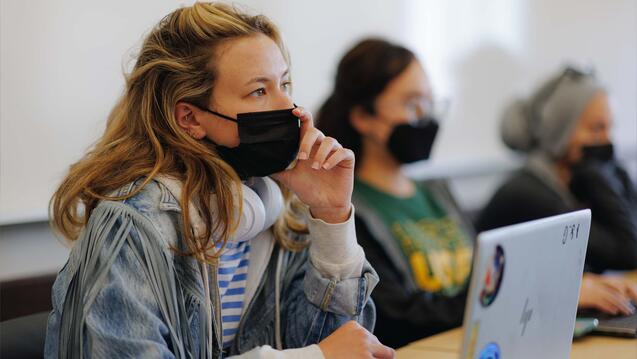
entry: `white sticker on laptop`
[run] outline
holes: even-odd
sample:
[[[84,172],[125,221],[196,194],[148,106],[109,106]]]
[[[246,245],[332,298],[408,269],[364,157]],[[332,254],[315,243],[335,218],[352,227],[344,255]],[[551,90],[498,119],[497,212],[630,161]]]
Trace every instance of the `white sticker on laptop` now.
[[[480,293],[480,302],[483,307],[488,307],[494,302],[498,294],[504,274],[505,260],[505,255],[502,246],[497,245],[489,263],[483,280],[482,289]]]

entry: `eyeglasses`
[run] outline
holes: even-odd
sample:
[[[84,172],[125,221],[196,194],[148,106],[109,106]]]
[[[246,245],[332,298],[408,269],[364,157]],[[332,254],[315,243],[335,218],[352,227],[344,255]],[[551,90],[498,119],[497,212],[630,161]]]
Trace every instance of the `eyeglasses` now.
[[[569,66],[564,69],[564,70],[561,76],[561,78],[569,77],[577,79],[579,79],[583,77],[594,77],[595,73],[593,68],[578,68],[570,66]]]
[[[417,101],[412,100],[406,103],[400,102],[393,103],[389,106],[396,106],[396,108],[405,108],[407,116],[415,121],[421,120],[423,118],[434,118],[439,121],[444,119],[448,114],[450,106],[450,100],[447,98],[438,98],[432,99],[428,98]]]

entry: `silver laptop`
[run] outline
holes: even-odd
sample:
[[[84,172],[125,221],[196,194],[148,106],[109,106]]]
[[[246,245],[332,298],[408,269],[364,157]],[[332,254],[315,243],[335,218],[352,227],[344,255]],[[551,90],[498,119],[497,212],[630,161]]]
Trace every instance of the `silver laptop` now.
[[[483,232],[478,237],[472,276],[464,320],[464,334],[462,358],[569,358],[577,309],[578,298],[589,234],[591,215],[589,209],[565,214]]]

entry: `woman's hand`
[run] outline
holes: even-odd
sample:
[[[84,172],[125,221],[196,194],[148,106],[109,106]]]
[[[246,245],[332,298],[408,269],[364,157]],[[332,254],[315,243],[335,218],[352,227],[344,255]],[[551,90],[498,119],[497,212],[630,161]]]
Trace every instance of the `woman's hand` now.
[[[635,307],[631,304],[631,300],[637,303],[637,285],[631,281],[618,277],[612,277],[596,275],[591,273],[585,273],[582,282],[579,301],[579,307],[585,309],[596,309],[606,313],[615,315],[620,314],[628,315],[634,313]]]
[[[312,216],[330,223],[342,223],[349,217],[351,209],[351,198],[353,187],[354,155],[352,151],[344,148],[333,138],[324,136],[322,132],[314,127],[311,113],[299,106],[292,112],[301,119],[301,140],[297,162],[294,168],[271,175],[277,180],[282,183],[295,193],[301,201],[309,206]]]
[[[351,358],[355,359],[360,358],[370,358],[389,359],[394,358],[395,352],[392,348],[382,345],[374,335],[369,332],[355,321],[351,321],[346,323],[318,344],[326,359],[330,359]]]

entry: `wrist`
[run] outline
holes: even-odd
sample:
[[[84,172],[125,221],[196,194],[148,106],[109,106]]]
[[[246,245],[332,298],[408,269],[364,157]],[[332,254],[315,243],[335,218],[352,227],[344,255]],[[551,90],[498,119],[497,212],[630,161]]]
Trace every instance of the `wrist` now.
[[[352,207],[349,203],[346,207],[328,208],[314,208],[310,207],[309,211],[311,216],[316,219],[319,219],[329,224],[334,224],[346,222],[350,216]]]
[[[324,358],[330,358],[332,357],[330,353],[329,352],[329,345],[326,346],[325,341],[326,340],[324,340],[316,344],[319,348],[320,351]]]

